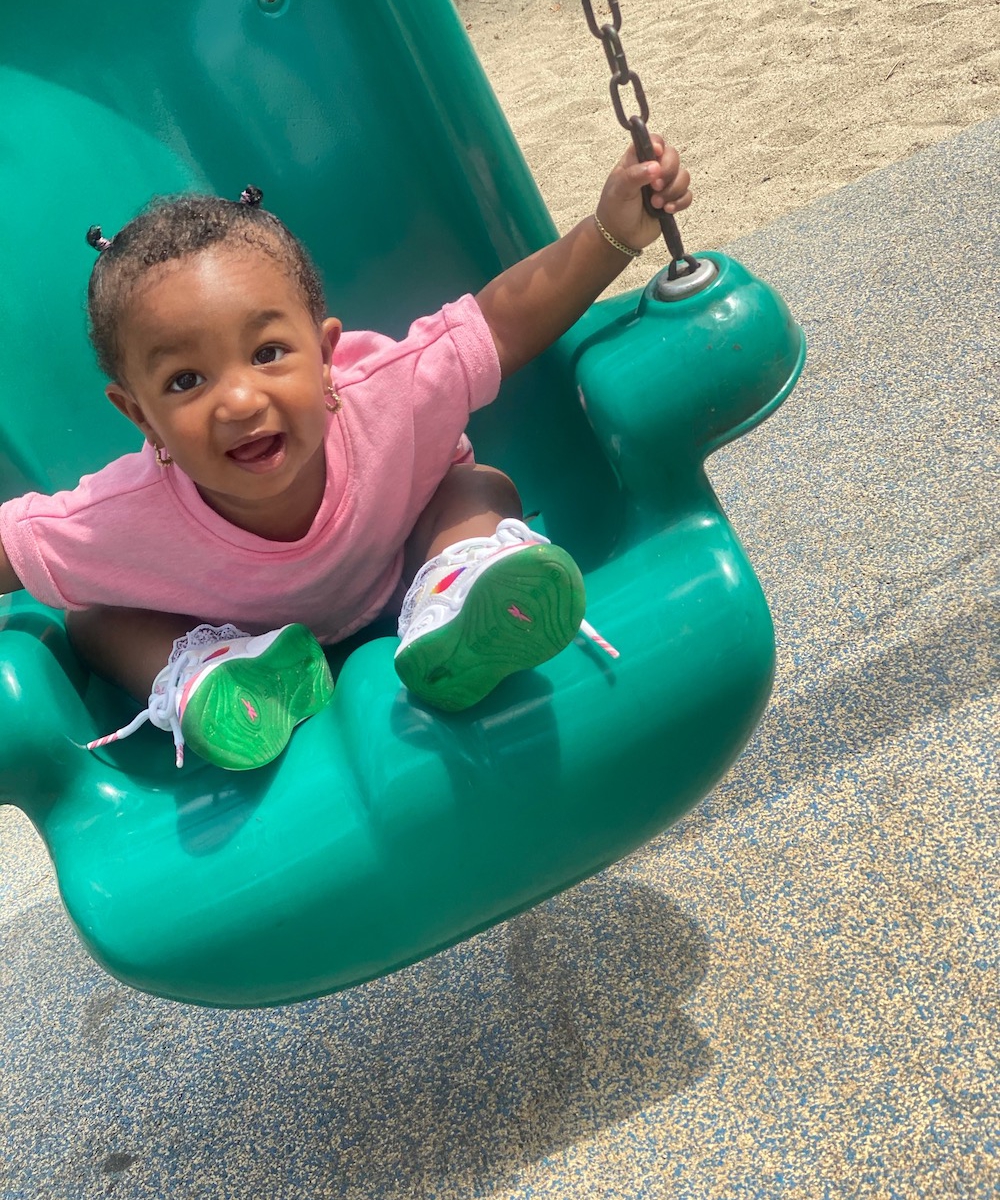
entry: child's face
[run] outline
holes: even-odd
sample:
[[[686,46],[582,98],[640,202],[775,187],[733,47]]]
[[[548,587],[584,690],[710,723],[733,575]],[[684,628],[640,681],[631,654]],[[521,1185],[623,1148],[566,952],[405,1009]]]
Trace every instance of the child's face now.
[[[293,282],[266,253],[251,247],[233,247],[222,244],[151,270],[132,298],[121,333],[123,381],[108,386],[107,396],[194,481],[207,504],[236,525],[276,540],[291,540],[304,535],[321,502],[325,480],[326,389],[333,350],[340,333],[340,321],[330,318],[317,328]]]

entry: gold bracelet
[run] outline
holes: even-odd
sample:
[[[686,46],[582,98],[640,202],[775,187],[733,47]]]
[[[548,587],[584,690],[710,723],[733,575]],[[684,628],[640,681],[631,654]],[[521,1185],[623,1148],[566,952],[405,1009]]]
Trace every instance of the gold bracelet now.
[[[625,244],[613,236],[603,225],[595,213],[594,220],[597,227],[602,236],[617,250],[631,258],[636,258],[642,255],[642,250],[636,249]]]

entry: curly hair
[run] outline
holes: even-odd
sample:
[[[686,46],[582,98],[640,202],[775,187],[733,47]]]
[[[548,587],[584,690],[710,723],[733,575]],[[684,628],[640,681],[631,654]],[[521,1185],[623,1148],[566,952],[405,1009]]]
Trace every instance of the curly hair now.
[[[325,316],[325,302],[321,278],[305,247],[276,216],[260,208],[261,192],[250,186],[236,203],[210,195],[191,194],[155,198],[112,239],[103,238],[99,225],[88,230],[87,242],[100,252],[88,283],[88,332],[101,370],[114,381],[120,377],[123,348],[118,337],[122,316],[137,285],[151,268],[227,241],[252,246],[269,255],[299,289],[304,305],[318,325]]]

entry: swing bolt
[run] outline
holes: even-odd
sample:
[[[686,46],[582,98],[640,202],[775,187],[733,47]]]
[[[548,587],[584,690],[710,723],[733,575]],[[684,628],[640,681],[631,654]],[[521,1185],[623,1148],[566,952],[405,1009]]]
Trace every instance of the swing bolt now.
[[[590,32],[601,41],[612,73],[610,88],[612,102],[618,121],[631,135],[638,159],[642,161],[650,161],[656,158],[646,123],[649,115],[648,103],[640,80],[636,72],[630,69],[619,37],[621,14],[618,0],[607,0],[613,21],[599,26],[594,12],[592,0],[581,0]],[[694,272],[700,264],[694,257],[685,253],[680,233],[673,215],[653,207],[651,203],[652,190],[648,185],[642,188],[645,211],[658,220],[671,258],[668,274],[670,280]],[[639,111],[638,115],[626,116],[620,90],[626,86],[632,86]]]

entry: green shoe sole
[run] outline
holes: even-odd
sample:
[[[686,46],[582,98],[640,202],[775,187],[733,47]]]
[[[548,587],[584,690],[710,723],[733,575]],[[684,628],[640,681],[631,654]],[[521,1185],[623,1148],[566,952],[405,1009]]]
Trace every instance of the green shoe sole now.
[[[585,612],[585,588],[579,568],[567,551],[552,545],[533,545],[488,567],[472,586],[458,614],[444,626],[418,637],[395,658],[396,671],[406,687],[427,703],[445,711],[462,711],[484,698],[509,674],[540,665],[564,649],[576,636]]]
[[[276,758],[286,746],[296,725],[321,710],[332,697],[334,684],[324,653],[311,632],[303,625],[290,625],[259,656],[220,663],[195,690],[185,708],[181,724],[185,744],[207,761],[229,770],[247,770],[262,766]]]

